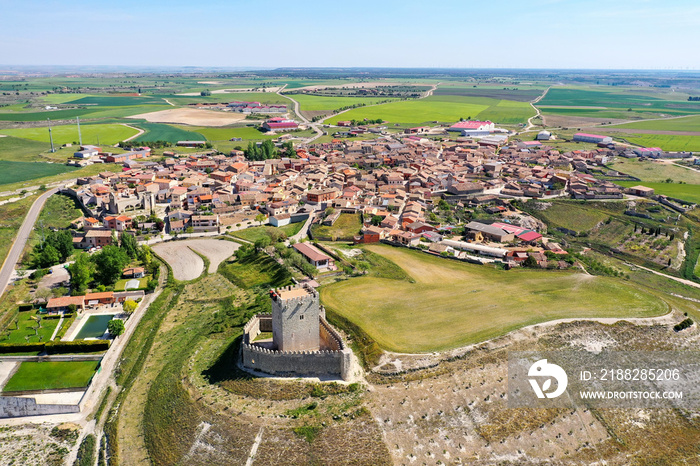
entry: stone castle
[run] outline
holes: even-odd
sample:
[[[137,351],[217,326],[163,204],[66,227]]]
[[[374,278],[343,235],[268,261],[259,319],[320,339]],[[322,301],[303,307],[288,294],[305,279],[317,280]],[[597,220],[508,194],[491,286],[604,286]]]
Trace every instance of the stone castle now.
[[[329,325],[325,318],[325,310],[320,304],[317,291],[311,287],[300,285],[270,290],[271,306],[272,314],[257,314],[246,324],[241,349],[242,363],[244,367],[273,375],[294,377],[313,376],[333,376],[347,380],[351,377],[352,352],[344,343],[338,332]],[[258,338],[262,332],[272,333],[272,338]]]

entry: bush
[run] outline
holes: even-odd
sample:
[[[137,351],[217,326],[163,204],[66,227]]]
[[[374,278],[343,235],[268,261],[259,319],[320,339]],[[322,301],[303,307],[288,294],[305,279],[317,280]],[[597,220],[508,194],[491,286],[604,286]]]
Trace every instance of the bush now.
[[[109,340],[76,340],[72,341],[54,341],[45,343],[45,349],[48,354],[82,353],[105,351],[109,348],[110,344]]]
[[[693,321],[691,318],[687,318],[674,326],[673,328],[675,332],[678,332],[687,328],[693,325]]]
[[[80,445],[75,462],[72,464],[75,466],[93,466],[95,462],[96,437],[92,434],[88,434],[83,440]]]
[[[0,343],[0,354],[14,353],[23,352],[29,352],[38,351],[40,352],[44,350],[45,343],[41,342],[37,342],[35,343]]]

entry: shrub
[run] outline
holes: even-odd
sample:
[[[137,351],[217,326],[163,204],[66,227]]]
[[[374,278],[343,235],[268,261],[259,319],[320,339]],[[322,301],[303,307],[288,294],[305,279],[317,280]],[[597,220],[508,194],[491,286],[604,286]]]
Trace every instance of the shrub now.
[[[687,318],[674,326],[673,328],[675,332],[678,332],[687,328],[693,325],[693,321],[691,318]]]
[[[45,351],[49,354],[80,353],[106,351],[109,347],[111,343],[107,340],[76,340],[72,341],[54,341],[45,343]]]

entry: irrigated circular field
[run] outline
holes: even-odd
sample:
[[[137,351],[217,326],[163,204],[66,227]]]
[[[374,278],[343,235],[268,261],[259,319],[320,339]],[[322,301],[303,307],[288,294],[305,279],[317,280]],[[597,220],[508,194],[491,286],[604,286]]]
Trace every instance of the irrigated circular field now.
[[[212,273],[216,271],[220,263],[232,255],[239,246],[237,243],[229,241],[213,239],[193,239],[189,240],[163,243],[154,246],[153,249],[158,255],[170,265],[173,271],[174,278],[178,280],[192,280],[200,276],[204,269],[204,262],[200,256],[193,251],[196,251],[209,259],[210,263],[208,272]]]

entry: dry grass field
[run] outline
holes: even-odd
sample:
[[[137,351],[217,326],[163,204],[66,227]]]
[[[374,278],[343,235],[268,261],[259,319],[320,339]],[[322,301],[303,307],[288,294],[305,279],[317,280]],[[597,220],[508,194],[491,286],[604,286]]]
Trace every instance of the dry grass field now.
[[[415,282],[367,276],[338,282],[321,289],[321,297],[323,304],[358,325],[384,349],[409,353],[439,351],[482,341],[502,335],[521,327],[560,318],[620,317],[648,317],[668,313],[668,307],[662,300],[622,280],[574,272],[527,270],[502,271],[487,267],[456,262],[401,248],[374,245],[366,248],[392,261],[409,274]]]

